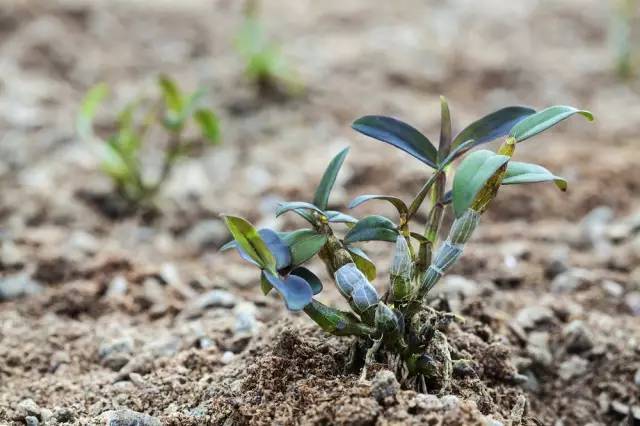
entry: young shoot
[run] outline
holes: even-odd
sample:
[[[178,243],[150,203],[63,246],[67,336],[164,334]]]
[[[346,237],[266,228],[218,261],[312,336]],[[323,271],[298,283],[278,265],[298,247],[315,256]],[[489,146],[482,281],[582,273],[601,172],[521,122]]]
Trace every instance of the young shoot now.
[[[276,93],[292,95],[299,94],[302,90],[302,85],[282,54],[279,46],[270,41],[267,37],[265,29],[259,18],[259,5],[257,0],[248,0],[245,6],[244,21],[236,38],[236,48],[245,61],[245,72],[250,81],[255,84],[260,94],[264,96]]]
[[[388,202],[398,211],[391,219],[377,214],[357,219],[345,213],[329,209],[329,195],[348,151],[344,149],[329,164],[311,201],[297,201],[280,204],[275,216],[293,213],[303,218],[310,227],[286,232],[255,228],[243,218],[227,215],[224,219],[234,239],[223,248],[236,248],[242,257],[260,269],[261,285],[264,295],[274,291],[280,295],[289,310],[304,312],[326,332],[341,336],[355,336],[357,343],[351,357],[363,367],[362,377],[366,377],[367,366],[373,362],[385,363],[395,373],[403,385],[421,391],[447,392],[454,364],[460,362],[450,350],[444,330],[447,323],[455,319],[454,315],[436,311],[426,303],[429,292],[458,261],[481,219],[503,185],[550,182],[565,192],[568,182],[539,165],[512,160],[517,146],[575,114],[593,120],[590,112],[567,106],[553,106],[540,111],[518,105],[503,108],[477,120],[453,137],[448,103],[441,97],[441,128],[438,148],[419,131],[398,119],[382,116],[365,116],[355,121],[352,127],[360,133],[398,148],[423,163],[430,175],[413,200],[408,202],[392,195],[367,194],[356,197],[347,207],[354,208],[371,201]],[[314,297],[323,291],[323,283],[305,264],[316,255],[321,259],[350,310],[344,311],[325,305]],[[378,278],[375,264],[359,245],[370,240],[393,243],[392,262],[387,284],[382,292],[372,283]],[[427,213],[427,222],[423,229],[418,229],[414,216],[424,205]],[[443,215],[448,208],[452,211],[455,220],[447,230],[441,230]],[[497,152],[480,148],[484,144],[503,137],[503,142]],[[337,223],[346,224],[346,233],[335,229]],[[454,176],[448,192],[447,176]],[[446,235],[443,241],[438,241],[438,235]]]
[[[101,83],[90,89],[83,100],[77,117],[76,126],[80,139],[91,142],[100,156],[102,170],[112,181],[116,194],[131,207],[149,207],[158,191],[169,176],[176,161],[182,157],[199,151],[204,141],[215,146],[220,140],[219,120],[212,110],[202,106],[203,91],[186,94],[181,91],[175,81],[162,75],[158,80],[159,97],[153,100],[139,99],[129,103],[118,115],[112,126],[113,132],[104,138],[95,134],[93,122],[99,105],[109,93],[106,84]],[[162,154],[162,162],[155,174],[143,170],[143,149],[149,141],[150,132],[156,127],[160,127],[165,134],[165,143]],[[198,136],[187,136],[187,129],[190,125],[198,128]],[[155,175],[153,179],[148,178],[150,174]]]

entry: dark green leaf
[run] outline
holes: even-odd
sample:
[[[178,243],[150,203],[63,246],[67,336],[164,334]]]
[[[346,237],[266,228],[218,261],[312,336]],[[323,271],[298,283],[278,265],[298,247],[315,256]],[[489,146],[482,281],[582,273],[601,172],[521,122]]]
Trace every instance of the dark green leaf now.
[[[289,248],[292,256],[292,265],[300,265],[317,254],[327,241],[326,235],[320,234],[313,230],[309,229],[302,229],[293,232],[280,234],[281,238]]]
[[[326,211],[325,213],[329,221],[333,223],[342,223],[353,224],[357,223],[357,219],[351,216],[338,211]]]
[[[344,241],[348,244],[360,241],[370,241],[374,240],[383,241],[395,242],[398,234],[397,228],[395,224],[387,218],[382,216],[372,215],[362,219],[346,234]]]
[[[205,109],[200,109],[195,112],[194,117],[195,120],[198,124],[204,137],[209,140],[212,144],[216,144],[219,140],[220,133],[219,124],[219,120],[211,110]]]
[[[264,241],[261,237],[256,229],[248,222],[242,218],[233,216],[222,216],[228,228],[238,245],[251,259],[263,269],[273,272],[276,270],[276,260]]]
[[[401,121],[394,118],[383,116],[364,116],[355,121],[352,125],[353,129],[363,134],[394,146],[420,160],[435,169],[437,161],[437,150],[427,138],[427,137],[411,126]]]
[[[108,85],[101,83],[92,87],[87,93],[82,101],[76,121],[76,129],[78,134],[81,139],[89,139],[93,137],[93,120],[96,114],[98,106],[107,95],[108,93]]]
[[[374,281],[376,277],[376,267],[372,260],[368,257],[364,251],[358,247],[352,246],[347,246],[346,248],[349,252],[354,262],[359,270],[366,276],[369,281]]]
[[[441,96],[440,98],[441,104],[441,129],[439,145],[438,150],[438,162],[439,162],[448,155],[451,147],[452,139],[452,129],[450,113],[448,103],[445,97]]]
[[[321,280],[311,271],[304,267],[298,267],[291,271],[291,274],[295,275],[305,280],[310,286],[313,292],[313,295],[317,295],[322,291],[323,287]]]
[[[473,146],[489,142],[500,137],[506,136],[515,125],[536,112],[533,109],[520,106],[509,106],[489,114],[474,122],[461,131],[454,139],[452,146],[454,149],[466,141],[473,140]]]
[[[521,142],[538,134],[577,113],[583,116],[589,121],[593,121],[593,116],[591,112],[574,108],[569,106],[553,106],[528,117],[524,120],[520,122],[511,129],[510,134],[517,142]]]
[[[350,148],[345,148],[334,157],[329,164],[324,173],[320,183],[317,188],[314,198],[314,204],[323,211],[327,208],[330,193],[335,183],[339,171]]]
[[[400,214],[404,214],[408,213],[408,209],[406,205],[402,200],[398,198],[393,196],[381,195],[361,195],[352,200],[348,207],[351,209],[356,207],[368,201],[373,200],[384,200],[390,202],[397,209]]]
[[[468,207],[469,208],[480,191],[491,177],[504,165],[509,161],[509,157],[503,155],[499,155],[487,150],[481,150],[469,154],[461,163],[456,173],[453,184],[453,205],[455,216],[460,217]]]
[[[266,277],[264,273],[261,273],[261,289],[264,295],[268,295],[273,288],[273,287],[269,282]]]
[[[263,271],[263,275],[271,286],[276,289],[283,298],[288,309],[292,311],[301,311],[305,306],[311,302],[313,295],[310,285],[303,279],[295,275],[290,275],[283,279],[278,276],[277,275],[267,271]]]
[[[319,208],[311,203],[303,202],[285,202],[280,204],[276,211],[276,218],[287,212],[293,210],[305,210],[314,211],[324,216],[324,212]]]
[[[563,191],[567,190],[567,182],[564,178],[553,175],[549,170],[541,166],[534,164],[520,162],[510,161],[507,166],[506,172],[501,184],[505,185],[529,183],[548,182],[554,182],[559,189]]]
[[[456,147],[442,160],[438,166],[438,170],[443,170],[451,163],[459,157],[463,155],[470,150],[475,146],[475,140],[469,140],[464,142]]]

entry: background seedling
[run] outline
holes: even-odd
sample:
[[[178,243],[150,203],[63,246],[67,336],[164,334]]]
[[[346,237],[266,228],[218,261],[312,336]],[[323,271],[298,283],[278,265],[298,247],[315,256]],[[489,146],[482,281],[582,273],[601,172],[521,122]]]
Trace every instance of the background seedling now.
[[[634,41],[634,22],[636,22],[638,17],[638,4],[637,0],[612,0],[612,16],[610,26],[610,37],[615,60],[615,71],[619,78],[624,79],[629,79],[635,74],[636,60],[633,55],[637,53],[637,47]]]
[[[302,92],[302,85],[282,54],[279,46],[269,40],[259,15],[259,4],[257,0],[250,0],[245,3],[244,21],[236,38],[236,48],[245,61],[245,72],[247,76],[256,86],[261,95],[268,95],[276,93],[294,95]]]
[[[393,218],[373,215],[358,219],[343,212],[328,210],[329,195],[348,152],[345,148],[329,164],[311,202],[298,201],[281,204],[275,214],[295,213],[308,222],[311,227],[287,232],[277,232],[267,229],[257,230],[241,217],[224,216],[234,239],[223,248],[235,247],[243,257],[261,269],[262,290],[266,294],[275,289],[291,311],[303,311],[324,330],[332,334],[358,336],[351,358],[363,365],[362,378],[366,377],[367,368],[373,361],[386,364],[404,385],[422,391],[447,392],[454,364],[464,361],[450,351],[445,331],[447,324],[458,319],[451,314],[437,311],[426,303],[428,293],[461,257],[463,250],[501,186],[529,183],[551,182],[564,192],[567,182],[540,165],[512,161],[516,146],[577,113],[592,121],[592,113],[567,106],[554,106],[538,112],[530,108],[515,106],[503,108],[472,123],[453,137],[448,102],[441,98],[441,128],[438,148],[422,133],[400,120],[383,116],[365,116],[353,122],[353,128],[363,134],[396,147],[425,164],[431,174],[410,204],[392,195],[362,195],[354,199],[348,207],[354,208],[371,201],[389,202],[398,212]],[[375,264],[357,244],[369,241],[383,241],[395,244],[388,285],[381,295],[372,283],[377,276]],[[324,288],[319,278],[302,265],[316,255],[322,260],[338,290],[350,307],[350,311],[343,311],[325,305],[314,298]],[[445,209],[452,209],[454,219],[443,241],[439,241],[442,219]],[[427,203],[427,222],[422,232],[414,232],[415,214]],[[496,152],[476,147],[504,136],[504,142]],[[447,191],[447,172],[456,165],[451,190]],[[346,224],[346,232],[340,233],[333,229],[336,223]]]
[[[98,84],[88,91],[82,104],[76,122],[77,131],[80,138],[94,143],[100,155],[102,171],[111,178],[116,193],[132,207],[148,207],[159,190],[170,174],[174,165],[179,158],[196,152],[205,140],[214,146],[220,141],[219,121],[212,110],[201,106],[204,91],[198,91],[187,95],[181,91],[175,81],[166,76],[161,76],[158,80],[159,97],[153,100],[139,99],[130,103],[118,114],[113,133],[103,139],[95,134],[93,128],[93,121],[100,103],[109,94],[106,84]],[[143,168],[143,149],[148,141],[151,129],[157,126],[161,127],[166,135],[162,162],[153,179],[149,179]],[[187,127],[192,125],[198,126],[200,136],[195,138],[185,136]]]

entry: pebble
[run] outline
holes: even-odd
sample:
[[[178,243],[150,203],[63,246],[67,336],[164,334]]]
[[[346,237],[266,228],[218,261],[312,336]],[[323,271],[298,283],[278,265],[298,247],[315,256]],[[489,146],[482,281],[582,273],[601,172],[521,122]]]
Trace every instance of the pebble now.
[[[98,349],[98,354],[102,365],[114,371],[118,371],[122,368],[129,362],[134,351],[134,340],[130,337],[122,337],[103,342]]]
[[[381,370],[373,377],[371,394],[379,403],[386,405],[393,402],[393,400],[400,389],[400,385],[396,378],[395,374],[391,371],[387,370]]]
[[[528,354],[536,364],[546,367],[550,366],[553,361],[553,356],[549,348],[549,332],[532,332],[528,338],[528,343],[526,349]]]
[[[74,421],[75,415],[73,411],[68,408],[60,408],[55,411],[54,416],[56,420],[60,423],[70,423]]]
[[[623,295],[624,291],[624,287],[620,284],[617,282],[610,280],[605,280],[602,282],[602,286],[605,292],[609,295],[613,297],[620,297]]]
[[[35,295],[42,292],[43,288],[41,284],[33,280],[26,274],[19,274],[15,275],[12,275],[0,278],[0,301],[16,299],[25,296]]]
[[[480,289],[479,284],[460,275],[449,275],[444,277],[442,282],[432,290],[434,295],[442,295],[448,298],[463,296],[466,298],[470,297],[479,293]]]
[[[583,321],[575,320],[565,326],[562,332],[567,351],[573,353],[578,353],[590,350],[593,346],[593,338],[592,334],[585,325]]]
[[[127,292],[128,286],[128,282],[126,278],[121,275],[116,275],[110,282],[106,291],[105,296],[108,298],[118,298],[124,296]]]
[[[585,245],[594,246],[600,243],[606,230],[606,226],[611,222],[614,217],[614,212],[612,208],[607,206],[599,206],[590,211],[579,223],[580,243]]]
[[[578,356],[575,355],[560,364],[558,372],[559,376],[563,379],[566,380],[583,375],[586,371],[588,366],[588,361]]]
[[[526,307],[518,311],[515,318],[515,322],[525,330],[534,328],[538,325],[543,323],[550,322],[553,318],[553,312],[549,308],[541,306],[529,306],[531,307]]]
[[[634,382],[639,388],[640,386],[640,367],[636,372],[634,378]]]
[[[221,357],[220,360],[220,362],[226,365],[233,361],[234,357],[235,359],[235,355],[233,352],[229,351],[225,351]]]
[[[460,401],[458,397],[454,395],[445,395],[441,397],[440,398],[440,402],[441,400],[444,409],[448,411],[456,409],[459,405]]]
[[[18,411],[21,415],[26,417],[28,416],[39,417],[41,412],[40,408],[33,399],[28,398],[21,401],[20,402],[17,407]]]
[[[108,426],[162,426],[161,422],[155,417],[142,413],[127,409],[119,409],[117,410],[112,410],[102,413],[99,417],[100,421]]]
[[[194,298],[185,308],[184,312],[187,317],[190,318],[196,317],[202,315],[203,311],[209,308],[233,308],[236,304],[236,296],[225,290],[216,289],[202,294]]]
[[[632,314],[636,316],[640,316],[640,291],[635,291],[628,293],[625,297],[625,303],[632,313]]]
[[[418,412],[429,412],[442,410],[444,407],[442,402],[436,395],[419,393],[415,396],[414,401],[415,405]]]
[[[234,308],[235,326],[235,334],[253,334],[257,328],[258,324],[255,317],[257,309],[253,303],[247,302],[241,302]]]
[[[551,283],[551,291],[555,293],[567,293],[576,291],[581,288],[588,285],[592,282],[592,275],[589,271],[577,268],[571,268],[555,277]]]
[[[134,373],[145,374],[149,373],[153,369],[154,355],[146,353],[137,356],[131,359],[119,372],[114,381],[115,382],[123,380],[128,378],[130,373]]]
[[[39,425],[39,421],[37,417],[33,416],[28,416],[24,418],[26,426],[37,426]]]
[[[153,340],[147,344],[143,348],[144,353],[151,353],[155,357],[171,357],[176,354],[179,350],[182,344],[180,337],[176,336],[168,336]]]
[[[219,220],[205,219],[207,220],[202,220],[193,225],[186,235],[185,239],[195,250],[201,250],[217,248],[230,239],[229,233],[223,222]]]

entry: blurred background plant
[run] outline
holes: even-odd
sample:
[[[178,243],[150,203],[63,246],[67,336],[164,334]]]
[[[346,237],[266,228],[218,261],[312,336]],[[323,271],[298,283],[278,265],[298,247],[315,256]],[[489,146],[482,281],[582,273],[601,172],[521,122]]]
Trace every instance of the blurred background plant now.
[[[610,41],[614,53],[615,61],[615,70],[618,77],[622,79],[629,79],[635,76],[637,71],[639,49],[638,36],[638,17],[639,17],[637,0],[613,0],[612,11],[612,17],[610,27]]]
[[[279,46],[269,39],[260,16],[260,4],[258,0],[247,0],[244,7],[244,20],[236,38],[235,45],[237,50],[244,59],[246,76],[254,83],[261,96],[268,96],[276,94],[285,95],[297,95],[303,91],[303,86],[295,72],[287,62],[282,53]]]
[[[94,119],[97,113],[98,107],[108,94],[108,86],[103,83],[97,84],[88,91],[81,105],[76,122],[77,135],[83,140],[95,143],[97,153],[100,157],[102,171],[112,180],[115,192],[127,205],[127,210],[153,207],[154,198],[169,176],[174,165],[181,157],[198,153],[201,149],[204,141],[214,146],[220,142],[220,128],[218,118],[211,109],[201,106],[204,91],[199,90],[189,94],[184,93],[172,78],[162,75],[157,80],[160,95],[153,99],[139,98],[130,102],[118,113],[115,122],[109,127],[113,130],[105,139],[94,132]],[[162,162],[157,170],[148,171],[144,169],[143,149],[153,126],[160,126],[166,134],[166,142],[162,149]],[[188,127],[195,125],[200,132],[196,136],[188,135]]]

